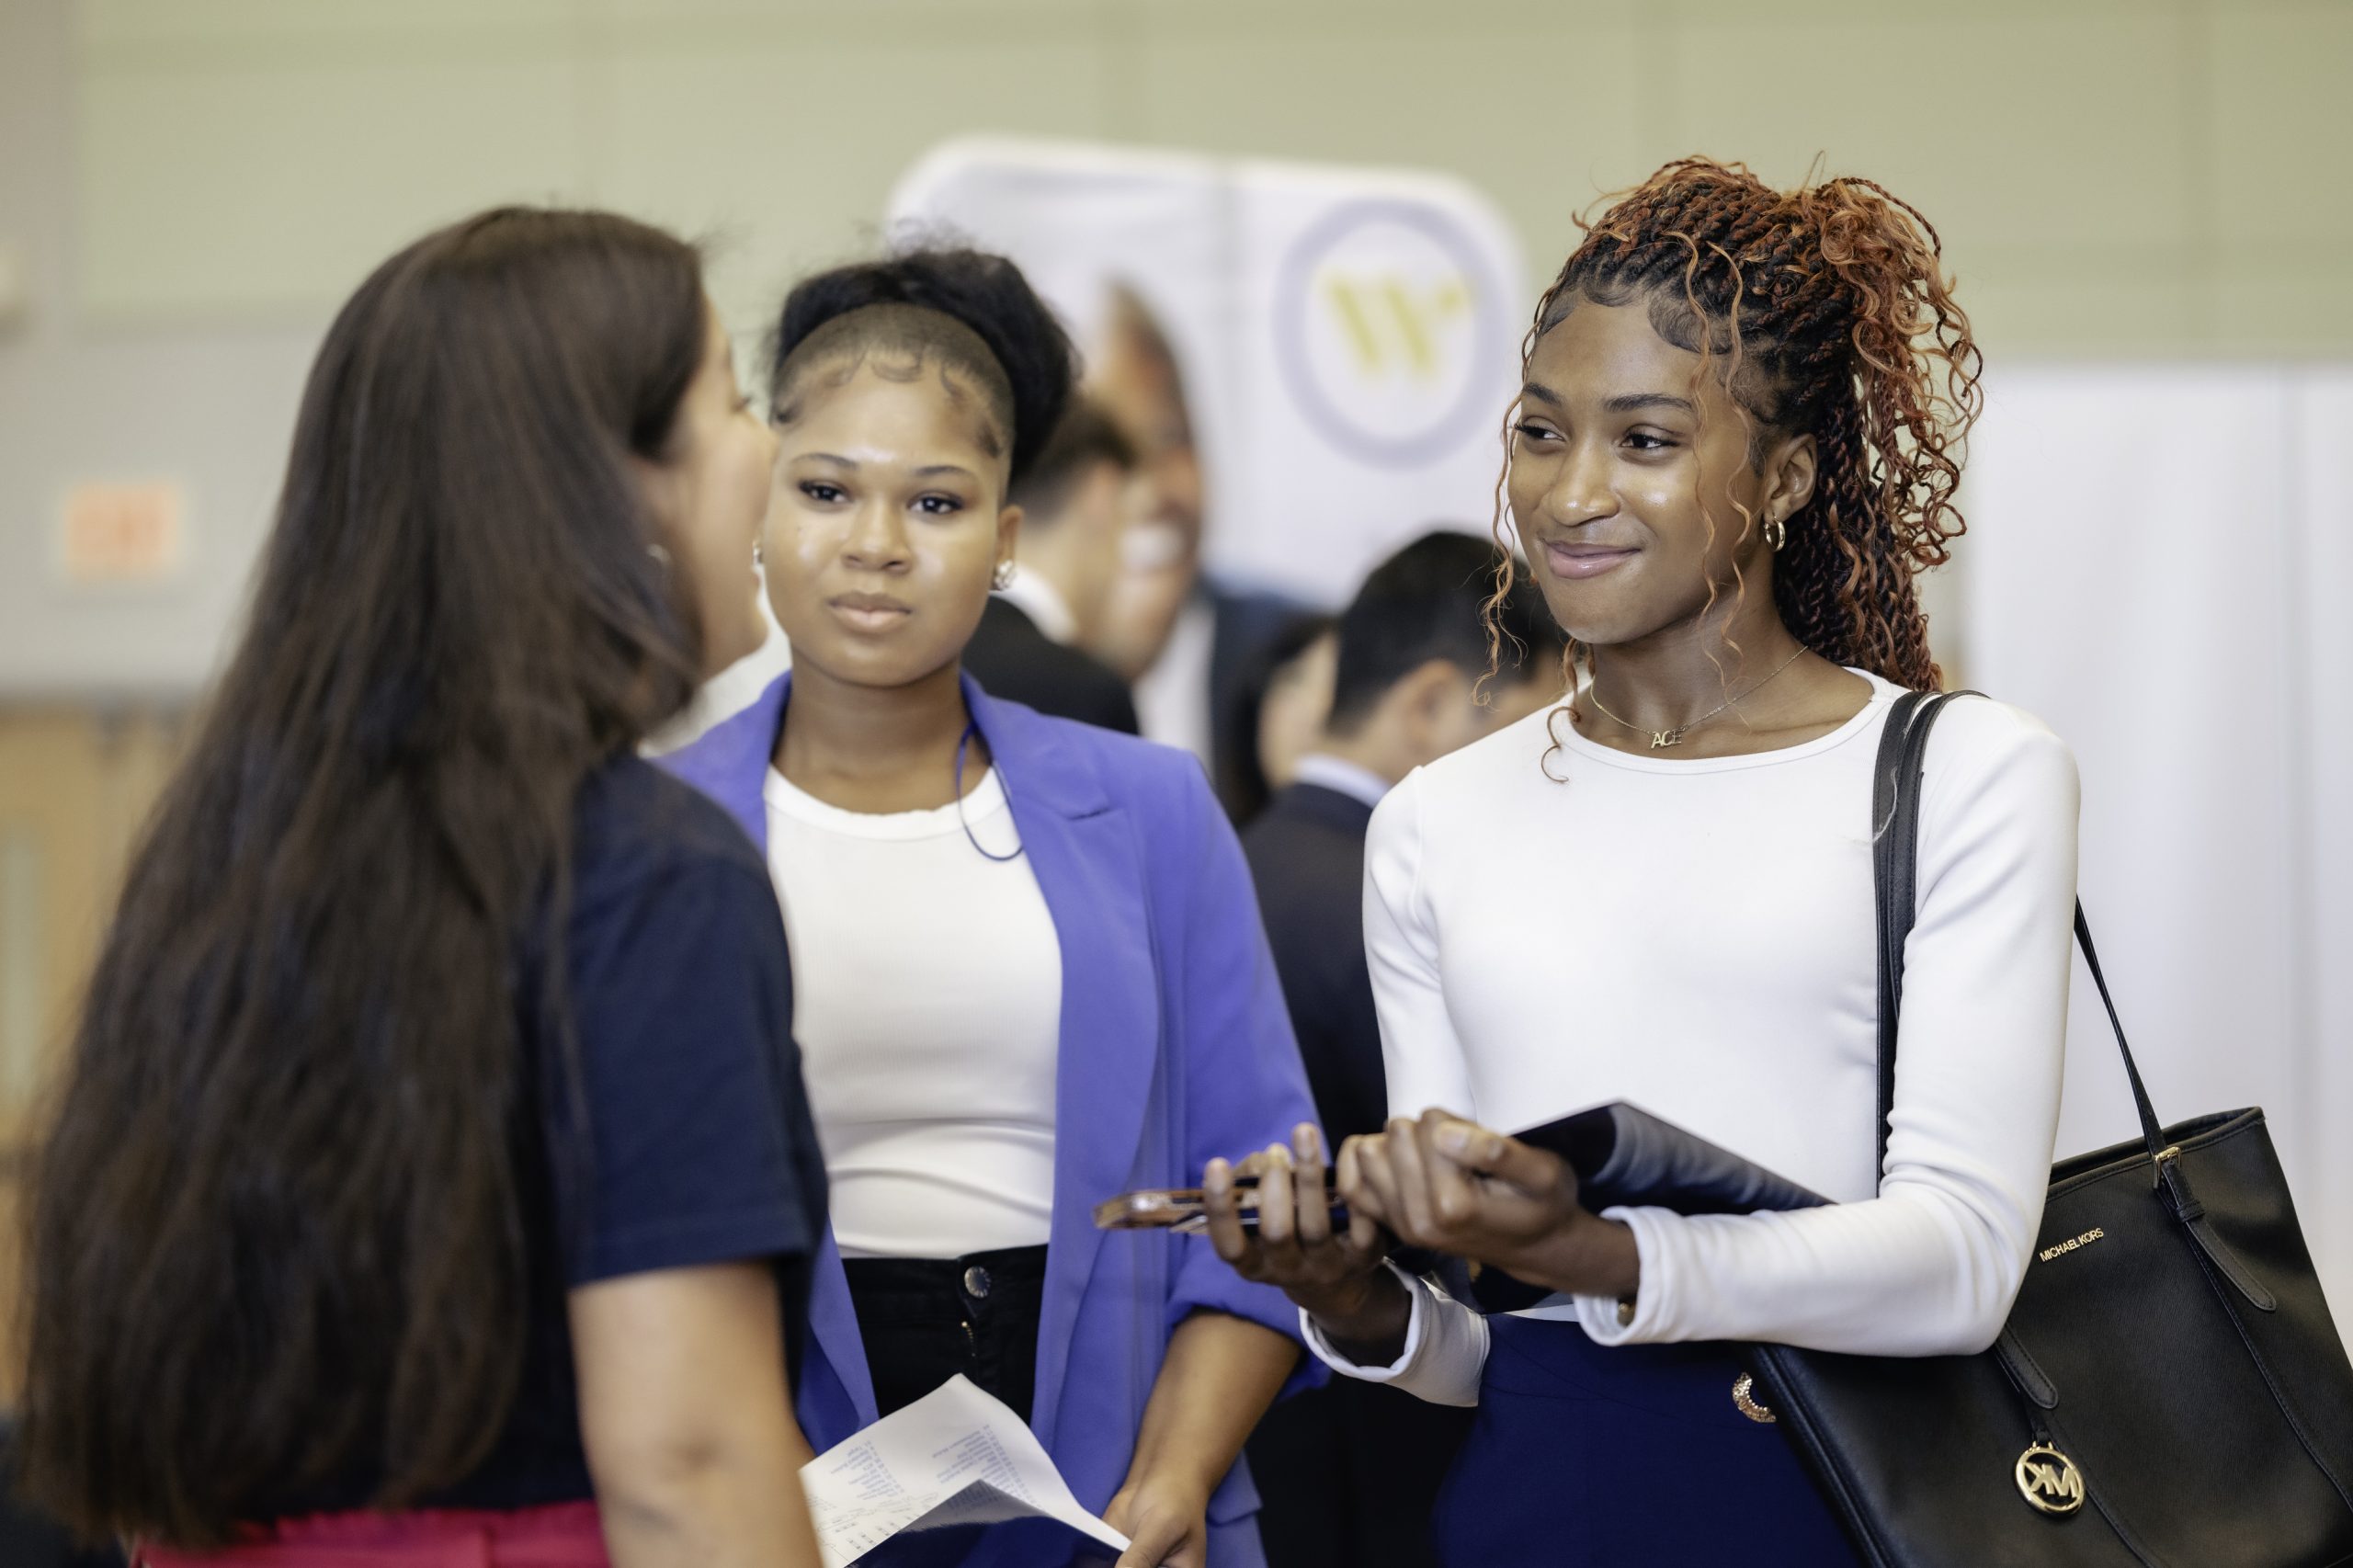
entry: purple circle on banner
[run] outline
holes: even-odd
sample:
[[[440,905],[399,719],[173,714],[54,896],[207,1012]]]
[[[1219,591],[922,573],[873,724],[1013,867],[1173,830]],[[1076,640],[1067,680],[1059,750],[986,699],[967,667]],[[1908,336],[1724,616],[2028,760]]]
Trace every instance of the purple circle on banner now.
[[[1273,323],[1277,362],[1285,387],[1316,434],[1352,457],[1386,468],[1415,467],[1444,458],[1503,407],[1505,327],[1500,287],[1478,247],[1455,222],[1425,203],[1382,199],[1345,202],[1309,226],[1290,246],[1277,274]]]

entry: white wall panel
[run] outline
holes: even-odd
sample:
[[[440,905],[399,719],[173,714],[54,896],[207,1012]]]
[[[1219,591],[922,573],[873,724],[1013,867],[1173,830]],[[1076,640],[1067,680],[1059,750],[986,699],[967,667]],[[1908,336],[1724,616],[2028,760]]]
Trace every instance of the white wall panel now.
[[[2037,712],[2073,745],[2083,774],[2082,892],[2158,1114],[2168,1120],[2253,1104],[2265,1106],[2340,1312],[2353,1312],[2353,1196],[2335,1149],[2353,1104],[2321,1024],[2353,1002],[2353,978],[2315,949],[2312,889],[2353,878],[2344,842],[2314,836],[2347,784],[2340,758],[2333,792],[2318,771],[2313,739],[2353,724],[2353,682],[2314,676],[2347,670],[2341,644],[2317,633],[2310,606],[2312,540],[2329,527],[2313,514],[2303,441],[2344,445],[2346,410],[2313,405],[2302,379],[2285,370],[2153,368],[2140,370],[2013,371],[1990,384],[1987,415],[1972,449],[1968,594],[1972,684]],[[2091,986],[2078,971],[2060,1142],[2063,1154],[2131,1136],[2131,1103]]]
[[[2345,595],[2353,584],[2353,369],[2337,368],[2300,375],[2291,480],[2303,526],[2293,540],[2295,591],[2288,608],[2303,653],[2289,675],[2292,738],[2288,756],[2302,764],[2303,778],[2290,802],[2305,835],[2291,886],[2298,915],[2297,947],[2302,985],[2294,1013],[2308,1088],[2293,1168],[2308,1239],[2336,1267],[2325,1276],[2340,1324],[2353,1324],[2353,643]]]

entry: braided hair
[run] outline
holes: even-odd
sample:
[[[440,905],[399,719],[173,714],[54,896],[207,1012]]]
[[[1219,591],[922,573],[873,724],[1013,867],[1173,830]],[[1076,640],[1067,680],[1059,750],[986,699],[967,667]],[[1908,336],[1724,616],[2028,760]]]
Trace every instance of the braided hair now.
[[[1523,347],[1523,369],[1538,340],[1582,301],[1612,305],[1643,301],[1660,336],[1703,358],[1725,357],[1724,381],[1750,433],[1750,461],[1761,460],[1767,433],[1815,437],[1820,476],[1811,498],[1790,517],[1774,566],[1775,603],[1790,632],[1818,655],[1916,689],[1939,686],[1914,580],[1918,571],[1945,562],[1965,523],[1954,503],[1969,428],[1981,409],[1981,357],[1942,268],[1940,239],[1925,216],[1872,181],[1847,176],[1779,193],[1738,165],[1688,157],[1670,163],[1583,226],[1586,235],[1540,299]],[[1489,611],[1490,624],[1511,586],[1508,553]]]

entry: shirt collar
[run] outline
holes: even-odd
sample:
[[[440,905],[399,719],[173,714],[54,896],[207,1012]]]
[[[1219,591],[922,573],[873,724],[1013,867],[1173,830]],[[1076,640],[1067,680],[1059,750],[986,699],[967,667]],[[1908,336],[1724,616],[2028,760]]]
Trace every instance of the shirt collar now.
[[[1006,587],[996,590],[997,596],[1026,614],[1044,635],[1056,643],[1069,645],[1075,641],[1078,627],[1065,597],[1042,575],[1031,570],[1017,569]]]
[[[1369,807],[1376,807],[1392,786],[1367,767],[1324,753],[1310,753],[1298,759],[1293,782],[1313,785],[1358,801]]]

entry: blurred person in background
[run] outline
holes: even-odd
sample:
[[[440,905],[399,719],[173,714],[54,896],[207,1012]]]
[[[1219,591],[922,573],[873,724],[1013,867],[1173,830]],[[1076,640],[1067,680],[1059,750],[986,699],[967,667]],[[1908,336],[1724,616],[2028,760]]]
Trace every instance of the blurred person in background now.
[[[763,552],[770,599],[794,649],[794,668],[753,707],[665,760],[717,798],[766,848],[801,980],[795,1024],[832,1184],[832,1229],[814,1279],[801,1419],[821,1449],[962,1375],[1027,1420],[1080,1501],[1133,1540],[1121,1568],[1252,1564],[1262,1562],[1243,1439],[1300,1365],[1297,1314],[1279,1290],[1240,1280],[1198,1236],[1097,1231],[1092,1205],[1134,1186],[1188,1186],[1216,1149],[1263,1144],[1313,1111],[1240,849],[1196,762],[1178,751],[993,698],[961,670],[962,653],[1015,553],[1023,514],[1007,498],[1028,482],[1067,403],[1075,368],[1068,338],[1010,261],[967,250],[917,250],[809,278],[783,302],[770,374],[771,417],[783,443]],[[1034,1519],[988,1528],[964,1561],[1039,1567],[1070,1561],[1078,1542],[1058,1524]]]
[[[1074,401],[1009,501],[1022,512],[1013,567],[984,608],[979,625],[964,652],[964,667],[993,695],[1049,713],[1132,734],[1139,733],[1136,710],[1125,679],[1084,649],[1104,631],[1135,493],[1136,449],[1105,412],[1080,399]]]
[[[1477,1412],[1438,1507],[1440,1555],[1450,1564],[1857,1563],[1857,1551],[1742,1371],[1744,1341],[1882,1358],[1975,1354],[1996,1339],[2026,1272],[2048,1181],[2063,1064],[2076,862],[2077,773],[2066,745],[2029,714],[1983,698],[1951,702],[1927,742],[1918,827],[1918,915],[1905,947],[1900,1069],[1881,1160],[1872,778],[1882,731],[1902,692],[1938,688],[1915,574],[1947,558],[1966,432],[1979,404],[1979,356],[1928,222],[1872,181],[1841,177],[1783,193],[1738,167],[1691,158],[1669,165],[1604,210],[1538,303],[1511,411],[1504,494],[1534,578],[1586,673],[1573,700],[1427,764],[1385,795],[1367,833],[1365,923],[1392,1120],[1341,1145],[1336,1176],[1349,1218],[1334,1233],[1313,1130],[1258,1158],[1261,1233],[1243,1234],[1224,1164],[1204,1174],[1213,1237],[1246,1278],[1281,1279],[1304,1310],[1317,1353],[1341,1372]],[[1586,1209],[1566,1163],[1500,1132],[1622,1099],[1831,1199],[1797,1212],[1688,1216],[1656,1206]],[[1377,1226],[1404,1244],[1471,1260],[1548,1293],[1531,1309],[1492,1315],[1381,1258]]]
[[[798,1074],[787,944],[759,857],[718,808],[634,756],[640,738],[761,637],[750,571],[777,443],[740,394],[695,251],[661,232],[608,214],[507,209],[433,233],[381,266],[339,313],[311,371],[246,631],[135,859],[95,975],[33,1196],[23,1466],[28,1496],[85,1534],[131,1537],[153,1566],[436,1563],[814,1565],[790,1384],[823,1217],[824,1176]]]
[[[1252,702],[1270,667],[1268,647],[1311,612],[1287,597],[1220,583],[1202,570],[1205,484],[1192,414],[1175,347],[1147,306],[1131,290],[1115,290],[1105,340],[1090,369],[1089,391],[1122,426],[1140,452],[1150,503],[1127,537],[1124,565],[1094,652],[1131,681],[1144,735],[1193,752],[1209,770],[1220,800],[1238,820],[1249,808],[1251,759],[1243,755],[1255,731],[1236,715]]]
[[[1274,665],[1256,704],[1255,742],[1258,770],[1269,799],[1294,781],[1298,763],[1319,740],[1332,703],[1336,657],[1336,620],[1333,617],[1318,615],[1298,620],[1270,650]]]
[[[1491,540],[1459,531],[1422,535],[1376,567],[1338,619],[1333,697],[1316,739],[1297,761],[1292,781],[1242,834],[1324,1131],[1334,1142],[1382,1127],[1387,1103],[1378,1022],[1361,936],[1365,835],[1376,805],[1411,771],[1543,709],[1563,694],[1564,636],[1547,614],[1536,585],[1519,576],[1497,606],[1495,674],[1482,606],[1494,591],[1501,553]]]
[[[1486,538],[1437,531],[1411,542],[1377,566],[1338,619],[1332,700],[1316,741],[1297,762],[1296,778],[1242,835],[1324,1131],[1332,1143],[1381,1129],[1387,1102],[1379,1025],[1363,940],[1364,840],[1375,807],[1392,786],[1416,768],[1548,705],[1562,694],[1563,638],[1533,583],[1515,581],[1495,609],[1498,665],[1490,677],[1490,636],[1481,608],[1495,588],[1501,553]],[[1358,1379],[1341,1379],[1278,1404],[1263,1421],[1248,1449],[1265,1499],[1260,1522],[1271,1568],[1425,1568],[1435,1562],[1430,1526],[1440,1482],[1470,1426],[1470,1414]]]
[[[1249,653],[1235,675],[1232,704],[1222,714],[1223,728],[1217,739],[1223,767],[1222,804],[1238,829],[1246,826],[1290,780],[1297,763],[1320,734],[1330,704],[1335,619],[1327,615],[1302,611]]]
[[[1146,500],[1141,515],[1123,536],[1122,569],[1091,651],[1132,682],[1141,681],[1158,665],[1199,579],[1204,483],[1191,418],[1173,347],[1142,301],[1129,288],[1113,289],[1107,333],[1089,367],[1088,395],[1118,422],[1137,453]],[[1200,744],[1187,748],[1206,756],[1206,708],[1193,719]],[[1154,734],[1165,744],[1185,744],[1179,736]]]

